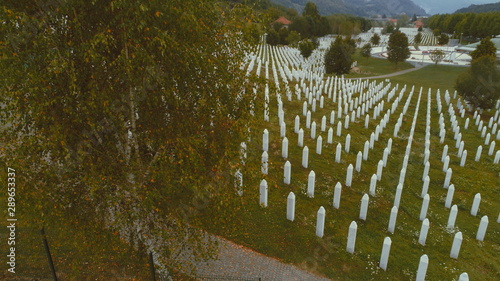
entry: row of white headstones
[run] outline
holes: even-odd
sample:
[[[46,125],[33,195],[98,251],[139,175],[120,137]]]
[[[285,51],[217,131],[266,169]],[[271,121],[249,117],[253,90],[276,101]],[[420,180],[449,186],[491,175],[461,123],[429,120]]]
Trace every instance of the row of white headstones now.
[[[374,120],[380,115],[384,106],[384,101],[379,102],[387,94],[387,103],[394,97],[397,87],[388,93],[389,85],[382,89],[383,84],[353,83],[344,79],[330,78],[324,84],[320,76],[315,77],[316,86],[310,81],[309,88],[306,84],[306,75],[293,75],[285,69],[279,71],[286,87],[288,100],[292,101],[293,95],[288,87],[287,78],[300,79],[294,90],[299,101],[303,92],[306,99],[303,109],[303,114],[306,118],[306,128],[310,129],[311,138],[316,140],[316,154],[322,154],[322,136],[316,137],[317,124],[311,120],[311,111],[315,113],[318,100],[320,109],[324,107],[325,99],[321,92],[328,92],[328,98],[337,103],[337,115],[333,110],[330,117],[330,124],[334,124],[335,116],[340,119],[345,111],[344,127],[341,120],[337,125],[337,136],[341,136],[342,127],[349,129],[349,123],[359,119],[361,115],[365,115],[365,127],[368,127],[370,118],[367,112],[379,101],[374,110]],[[430,153],[430,111],[431,93],[429,89],[428,99],[426,137],[425,141],[423,185],[422,192],[423,201],[420,216],[422,225],[418,242],[424,246],[429,227],[429,221],[426,216],[430,198],[427,192],[429,181],[428,173],[430,164],[428,160]],[[420,92],[414,119],[396,193],[394,205],[391,211],[388,229],[393,234],[406,171],[421,93]],[[362,159],[367,161],[369,150],[373,148],[375,142],[389,120],[390,115],[394,112],[405,91],[406,86],[392,105],[392,110],[388,110],[384,117],[366,142],[363,153],[359,151],[356,163],[356,171],[360,172]],[[446,173],[444,185],[448,190],[445,202],[446,207],[451,209],[448,222],[448,227],[453,229],[457,214],[457,205],[451,205],[455,188],[451,181],[452,171],[449,166],[448,146],[443,147],[443,169]],[[491,118],[488,126],[484,126],[476,111],[474,117],[479,130],[485,140],[485,145],[489,145],[488,155],[492,155],[495,147],[495,142],[490,140],[497,130],[499,120],[497,110],[495,117]],[[448,111],[459,150],[458,156],[461,157],[461,166],[465,165],[467,154],[461,136],[460,130],[453,106],[450,101],[450,96],[446,92],[445,100],[449,107]],[[280,135],[282,139],[282,155],[285,160],[288,156],[288,140],[286,136],[286,126],[284,119],[283,103],[278,93],[278,117],[280,125]],[[376,182],[380,180],[392,145],[392,139],[389,139],[383,158],[378,164],[377,173],[373,175],[370,184],[370,195],[375,196]],[[309,149],[304,144],[304,130],[300,128],[300,117],[296,115],[294,130],[298,135],[298,145],[303,147],[302,166],[307,169],[308,163]],[[269,138],[269,132],[265,129],[263,138],[262,173],[267,174]],[[323,237],[326,210],[322,205],[317,212],[316,236]],[[347,251],[353,254],[358,224],[353,221],[349,228]],[[444,143],[445,133],[445,126],[439,90],[436,97],[440,114],[439,122],[440,130],[440,142]],[[293,221],[295,216],[295,195],[292,191],[287,198],[287,219]],[[458,258],[463,233],[457,231],[449,257]],[[390,249],[390,236],[384,242],[380,263],[380,267],[386,270],[388,257]],[[483,241],[488,223],[488,217],[483,215],[477,232],[476,239]],[[394,137],[397,137],[403,117],[406,113],[413,93],[413,88],[394,129]],[[263,179],[260,186],[260,202],[263,207],[267,207],[267,182]],[[307,193],[308,197],[314,197],[315,172],[311,171],[308,176]],[[369,197],[366,193],[361,200],[360,219],[366,220]],[[335,187],[333,206],[339,208],[342,185],[339,181]],[[290,184],[291,178],[291,165],[288,160],[284,166],[284,184]],[[424,255],[421,260],[417,276],[424,278],[428,257]],[[476,216],[481,198],[479,192],[475,195],[470,214]],[[353,167],[351,163],[347,169],[346,186],[350,186],[352,181]],[[365,95],[361,92],[358,98],[353,99],[353,92],[359,92],[369,85],[371,91]],[[336,162],[340,162],[342,146],[339,142],[336,152]],[[347,134],[344,149],[349,152],[351,135]],[[272,62],[274,78],[278,78],[276,65],[281,66],[277,59],[276,63]],[[328,131],[328,143],[333,143],[333,130],[331,127]],[[321,131],[326,131],[326,116],[322,116]],[[482,146],[478,146],[475,161],[480,161]],[[268,104],[264,114],[264,120],[269,121],[269,109]],[[463,119],[465,109],[459,101],[458,106]],[[494,163],[498,163],[500,156],[500,151],[496,152]],[[269,91],[266,86],[265,98],[269,105]],[[465,123],[464,129],[468,129],[469,119]],[[500,129],[496,137],[500,140]],[[485,134],[488,127],[492,132]],[[337,83],[342,90],[337,91]],[[500,222],[500,216],[496,222]]]

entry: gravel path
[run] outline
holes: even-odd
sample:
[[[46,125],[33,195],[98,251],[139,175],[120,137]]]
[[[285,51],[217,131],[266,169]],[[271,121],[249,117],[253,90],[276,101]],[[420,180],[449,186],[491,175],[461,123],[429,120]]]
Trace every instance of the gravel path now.
[[[240,280],[256,280],[269,281],[273,280],[278,281],[328,281],[330,279],[316,275],[288,264],[283,263],[273,258],[268,257],[242,246],[226,240],[221,239],[220,244],[220,250],[218,260],[209,261],[208,263],[201,263],[197,265],[197,276],[226,276],[242,278]]]

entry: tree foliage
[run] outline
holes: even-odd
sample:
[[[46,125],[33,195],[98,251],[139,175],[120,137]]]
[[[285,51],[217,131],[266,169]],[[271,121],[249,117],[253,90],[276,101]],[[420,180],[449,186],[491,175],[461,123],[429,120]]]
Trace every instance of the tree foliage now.
[[[361,55],[364,57],[368,57],[366,58],[370,57],[372,49],[372,47],[370,43],[366,43],[361,49]]]
[[[314,44],[309,40],[304,40],[299,43],[299,49],[302,56],[307,59],[308,58],[310,57],[315,48]]]
[[[379,35],[376,32],[371,38],[370,40],[371,44],[375,45],[375,46],[379,44],[381,39]]]
[[[479,45],[477,45],[476,49],[470,53],[470,57],[471,56],[473,60],[485,56],[490,56],[495,57],[497,49],[489,37],[484,38],[486,39],[481,40]]]
[[[471,68],[466,72],[462,74],[458,77],[455,86],[455,88],[462,98],[475,108],[488,109],[492,108],[500,97],[500,73],[497,67],[495,58],[491,56],[483,56],[474,60],[471,64]]]
[[[428,19],[428,26],[432,29],[438,29],[445,33],[462,35],[466,37],[470,36],[476,38],[484,38],[489,36],[491,37],[500,34],[500,12],[489,12],[485,13],[464,13],[444,14],[434,15]]]
[[[328,75],[334,73],[338,75],[349,73],[352,63],[352,56],[355,51],[355,44],[354,40],[349,37],[343,38],[341,36],[337,36],[335,40],[326,51],[324,59],[325,65],[325,70]]]
[[[1,103],[5,106],[0,117],[2,124],[16,124],[1,129],[9,144],[2,153],[9,165],[21,169],[27,184],[18,188],[25,205],[30,205],[33,213],[40,214],[40,222],[68,216],[88,225],[104,225],[116,231],[133,245],[157,243],[163,257],[174,267],[183,268],[188,264],[175,257],[189,247],[194,258],[206,258],[213,254],[213,243],[197,229],[196,214],[211,203],[225,205],[235,189],[226,183],[230,180],[230,168],[237,165],[241,142],[245,139],[249,119],[249,106],[253,99],[240,63],[245,55],[240,34],[242,20],[248,19],[249,13],[235,8],[227,9],[216,1],[189,0],[149,1],[32,1],[9,1],[0,8],[1,64]],[[152,237],[161,237],[160,241],[152,241]]]
[[[423,37],[422,39],[422,33],[420,32],[418,32],[416,36],[414,38],[414,42],[415,46],[417,46],[418,47],[422,41]]]
[[[449,36],[443,33],[439,36],[438,40],[438,44],[440,45],[444,45],[448,44],[449,40]]]
[[[407,37],[404,33],[400,32],[395,32],[390,35],[387,48],[388,58],[389,61],[396,64],[396,67],[399,62],[403,62],[410,57],[410,51],[408,47],[409,46]]]
[[[432,53],[429,54],[430,58],[436,65],[444,59],[446,55],[444,51],[437,49],[434,50],[430,52]]]

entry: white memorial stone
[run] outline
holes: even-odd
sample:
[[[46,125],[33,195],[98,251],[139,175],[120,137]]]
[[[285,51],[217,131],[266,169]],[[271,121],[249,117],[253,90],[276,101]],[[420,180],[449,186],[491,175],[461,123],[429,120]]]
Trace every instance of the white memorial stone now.
[[[290,192],[287,198],[287,219],[291,221],[294,221],[295,213],[295,202],[296,198],[293,192]]]
[[[426,196],[424,195],[428,193],[428,191],[430,180],[429,176],[425,176],[427,177],[424,179],[423,187],[422,188],[421,197],[423,198]]]
[[[396,222],[398,210],[398,207],[394,206],[393,206],[391,210],[390,218],[388,227],[388,231],[392,233],[394,233]]]
[[[375,196],[376,190],[377,179],[377,175],[375,174],[373,174],[370,181],[370,187],[369,192],[371,196]]]
[[[424,197],[422,204],[420,215],[420,220],[424,220],[426,218],[429,205],[430,199],[429,193],[428,195],[427,193]]]
[[[268,173],[268,154],[265,150],[262,154],[261,159],[261,165],[262,163],[261,170],[262,174],[267,175]]]
[[[386,237],[384,240],[383,245],[379,266],[385,271],[387,270],[388,258],[389,258],[390,250],[392,242],[390,237]]]
[[[480,144],[477,149],[476,155],[475,157],[475,161],[478,162],[480,160],[482,151],[482,147]]]
[[[345,142],[345,150],[348,154],[350,150],[351,135],[349,134],[347,134]]]
[[[377,170],[376,174],[378,182],[379,181],[381,181],[382,173],[384,165],[384,162],[381,160],[380,159],[377,165]]]
[[[302,165],[304,168],[308,168],[308,162],[309,150],[307,146],[304,146],[302,156]]]
[[[474,198],[470,213],[471,215],[476,216],[478,211],[481,199],[481,197],[480,193],[477,193],[474,197]]]
[[[419,236],[418,242],[423,246],[425,246],[427,236],[429,228],[429,220],[426,218],[425,218],[422,223]]]
[[[263,207],[267,207],[268,205],[268,188],[267,181],[264,179],[263,179],[260,184],[260,205]]]
[[[328,133],[327,143],[330,144],[334,143],[333,142],[333,129],[331,128],[329,128]]]
[[[449,168],[446,170],[446,174],[444,183],[443,187],[446,188],[448,188],[450,185],[450,183],[452,175],[452,170],[453,169]]]
[[[403,186],[400,182],[397,186],[395,196],[394,203],[393,205],[399,208],[399,206],[401,198]]]
[[[303,147],[304,145],[304,131],[301,127],[298,134],[298,145],[299,147]]]
[[[455,223],[458,212],[458,208],[457,205],[453,205],[450,210],[449,218],[448,219],[447,224],[447,228],[449,229],[453,229],[455,227]]]
[[[447,195],[445,201],[445,207],[450,209],[453,198],[455,190],[454,186],[455,185],[451,184],[448,189]]]
[[[312,170],[311,170],[308,176],[307,194],[308,197],[310,198],[314,198],[315,186],[315,172]]]
[[[482,217],[479,225],[476,237],[476,239],[480,241],[484,241],[484,238],[489,221],[487,216],[486,215]]]
[[[427,255],[425,254],[421,256],[419,263],[419,265],[417,270],[416,281],[425,281],[426,274],[429,263],[429,260]]]
[[[462,273],[459,277],[458,281],[469,281],[469,279],[468,274],[464,272],[465,273]]]
[[[340,205],[340,201],[341,197],[342,186],[340,182],[337,182],[336,187],[335,185],[334,192],[333,207],[337,209],[339,209]]]
[[[362,153],[360,150],[357,155],[355,166],[357,172],[360,172],[361,168],[362,160]]]
[[[318,211],[317,214],[316,232],[316,236],[320,237],[321,239],[324,235],[324,231],[325,217],[325,211],[324,207],[321,206]]]
[[[262,147],[263,151],[268,151],[269,147],[269,132],[266,128],[263,133],[263,145]]]
[[[450,253],[450,257],[456,259],[458,259],[458,257],[463,238],[461,232],[457,232],[454,237],[454,238],[452,246]]]
[[[353,168],[352,164],[349,164],[348,169],[347,167],[346,180],[346,186],[351,186],[352,182],[353,172]]]
[[[364,161],[368,160],[369,145],[369,141],[366,141],[364,145],[363,156],[363,160],[366,160]]]
[[[349,227],[348,237],[347,244],[347,251],[352,254],[354,253],[355,244],[356,240],[357,228],[357,223],[354,221],[352,221]]]
[[[360,213],[359,218],[362,220],[366,220],[368,207],[369,199],[369,198],[368,194],[364,194],[361,201]]]

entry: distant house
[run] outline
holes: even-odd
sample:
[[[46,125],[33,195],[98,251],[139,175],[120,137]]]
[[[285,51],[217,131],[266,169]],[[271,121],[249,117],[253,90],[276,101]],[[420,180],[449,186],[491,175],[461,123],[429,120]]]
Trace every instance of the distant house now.
[[[417,28],[424,27],[424,23],[420,20],[418,20],[414,22],[414,27]]]
[[[390,19],[387,21],[394,23],[392,24],[397,25],[397,21],[398,23],[397,19]]]
[[[276,21],[275,19],[274,23],[279,23],[285,25],[283,26],[287,26],[291,24],[291,21],[287,19],[283,16],[279,17]]]

